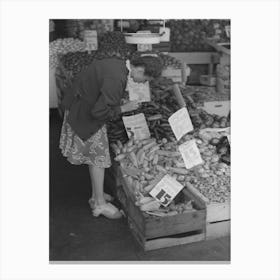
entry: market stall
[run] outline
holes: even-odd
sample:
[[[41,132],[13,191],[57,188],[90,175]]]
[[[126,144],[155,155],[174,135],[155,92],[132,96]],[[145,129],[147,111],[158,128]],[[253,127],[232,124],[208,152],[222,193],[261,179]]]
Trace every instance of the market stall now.
[[[161,42],[155,43],[152,32],[125,33],[122,24],[114,24],[123,30],[117,31],[108,31],[98,35],[98,49],[87,49],[84,41],[77,39],[62,39],[52,42],[50,48],[51,66],[55,71],[57,99],[57,105],[62,115],[63,113],[60,103],[65,88],[70,85],[77,75],[91,63],[92,59],[113,56],[125,60],[142,54],[159,56],[163,61],[164,69],[161,77],[144,86],[128,84],[127,91],[123,98],[122,104],[137,96],[141,105],[137,111],[123,114],[116,120],[107,124],[112,157],[114,161],[112,172],[116,182],[115,194],[121,204],[133,234],[144,250],[150,250],[205,240],[230,234],[230,90],[221,90],[221,67],[225,66],[221,62],[215,72],[210,66],[210,76],[217,77],[217,83],[209,80],[208,86],[202,85],[189,85],[187,81],[191,70],[185,58],[188,54],[183,52],[176,55],[177,51],[185,51],[187,46],[198,55],[201,50],[215,52],[213,45],[209,45],[209,41],[201,41],[211,35],[217,43],[219,31],[227,24],[224,22],[218,26],[218,22],[202,21],[198,25],[201,31],[192,41],[189,47],[186,34],[194,32],[197,22],[169,21],[171,49],[175,52],[163,52],[153,47]],[[213,30],[208,28],[210,24],[214,24]],[[220,36],[221,41],[225,42],[225,37]],[[214,63],[210,54],[210,64]],[[144,26],[141,21],[138,26]],[[137,39],[133,41],[131,36]]]

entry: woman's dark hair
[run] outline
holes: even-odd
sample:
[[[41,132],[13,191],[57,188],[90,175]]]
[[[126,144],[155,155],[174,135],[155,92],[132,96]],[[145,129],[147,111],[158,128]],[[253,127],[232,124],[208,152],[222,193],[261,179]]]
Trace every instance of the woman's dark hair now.
[[[160,76],[163,69],[163,63],[161,59],[161,58],[153,56],[142,56],[133,58],[132,59],[130,62],[134,67],[144,67],[144,73],[145,75],[153,78],[157,78]]]

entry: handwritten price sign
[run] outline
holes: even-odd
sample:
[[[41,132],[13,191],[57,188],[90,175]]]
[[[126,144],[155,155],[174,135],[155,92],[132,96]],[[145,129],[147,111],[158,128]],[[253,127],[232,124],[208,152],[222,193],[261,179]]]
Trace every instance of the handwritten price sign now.
[[[141,113],[136,115],[130,116],[125,116],[122,118],[125,126],[128,137],[129,138],[131,138],[133,135],[135,139],[143,140],[144,139],[150,138],[150,133],[145,117],[143,113]]]
[[[176,196],[183,188],[183,186],[177,181],[169,175],[165,175],[157,185],[151,190],[150,195],[152,196],[164,206],[167,207]]]
[[[86,45],[86,50],[90,51],[94,51],[97,50],[98,46],[97,31],[95,30],[85,30],[84,33],[84,41]]]
[[[182,155],[186,168],[189,169],[193,167],[202,163],[203,163],[199,150],[194,139],[190,141],[186,142],[183,144],[179,146],[179,150]]]
[[[189,132],[193,130],[193,126],[188,112],[187,108],[184,107],[179,110],[172,115],[171,116],[168,120],[175,136],[177,140],[180,140],[180,138]]]

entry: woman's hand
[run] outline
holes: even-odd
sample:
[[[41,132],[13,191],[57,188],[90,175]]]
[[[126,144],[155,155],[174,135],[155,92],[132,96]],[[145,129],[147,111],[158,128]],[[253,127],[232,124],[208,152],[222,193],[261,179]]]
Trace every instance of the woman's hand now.
[[[128,102],[121,106],[121,112],[123,113],[133,111],[138,109],[140,104],[136,101],[128,101]]]

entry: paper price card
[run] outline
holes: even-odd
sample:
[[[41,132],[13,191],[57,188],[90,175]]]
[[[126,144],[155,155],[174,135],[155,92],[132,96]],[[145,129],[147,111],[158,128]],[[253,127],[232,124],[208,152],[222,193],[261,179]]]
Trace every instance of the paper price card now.
[[[85,30],[84,33],[84,41],[86,45],[86,50],[92,51],[97,50],[98,46],[97,31],[95,30]]]
[[[124,124],[128,137],[129,138],[131,138],[133,135],[135,139],[140,140],[150,138],[150,133],[145,117],[143,113],[141,113],[136,115],[130,116],[126,116],[122,117]]]
[[[168,120],[175,136],[177,140],[180,140],[181,137],[187,133],[193,130],[193,126],[188,112],[187,108],[184,107],[179,110],[172,115],[171,116]]]
[[[189,169],[195,166],[203,163],[199,150],[196,144],[195,140],[191,140],[184,143],[179,146],[179,150],[182,155],[186,168]]]
[[[227,138],[230,145],[231,145],[231,136],[229,135],[227,135]]]
[[[146,102],[150,102],[151,100],[150,88],[149,83],[148,81],[144,83],[135,83],[131,77],[129,77],[127,87],[127,89],[129,93],[129,100],[131,101]]]
[[[169,175],[165,175],[157,185],[150,191],[150,195],[152,196],[164,206],[168,206],[178,193],[183,189],[183,185],[182,185],[177,181]]]

